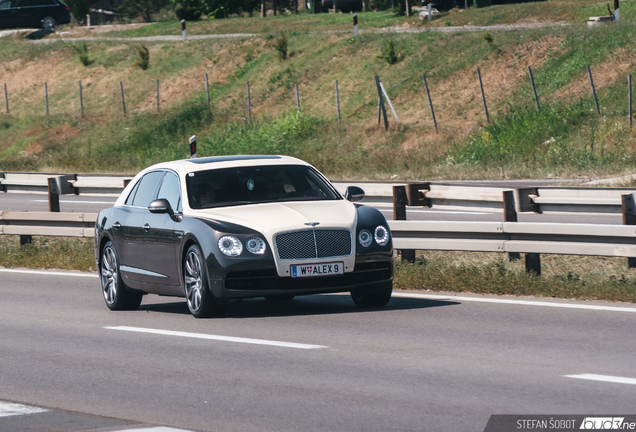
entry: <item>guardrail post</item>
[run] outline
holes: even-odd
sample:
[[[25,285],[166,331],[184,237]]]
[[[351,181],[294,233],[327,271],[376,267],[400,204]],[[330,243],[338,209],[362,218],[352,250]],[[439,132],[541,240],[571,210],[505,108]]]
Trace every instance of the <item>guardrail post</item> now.
[[[626,194],[621,196],[623,221],[623,225],[636,225],[636,204],[634,194]],[[627,260],[628,268],[636,268],[636,257],[628,257]]]
[[[541,262],[539,253],[526,253],[525,256],[526,273],[533,273],[537,276],[541,276]]]
[[[429,207],[431,202],[425,197],[425,195],[421,190],[430,190],[430,183],[412,183],[406,185],[405,191],[407,199],[407,206],[418,206]]]
[[[48,187],[49,209],[50,212],[60,212],[60,205],[59,200],[60,190],[57,184],[56,178],[52,177],[47,179],[48,181]]]
[[[518,222],[518,216],[515,207],[514,191],[502,191],[503,199],[504,222]],[[521,257],[520,253],[516,252],[508,252],[508,261],[518,261]]]
[[[408,200],[407,194],[405,186],[393,186],[393,200],[394,220],[406,220],[406,207]],[[415,250],[400,250],[402,260],[405,260],[412,263],[415,261]]]
[[[32,243],[32,236],[30,235],[20,235],[20,245],[21,247],[26,245]]]

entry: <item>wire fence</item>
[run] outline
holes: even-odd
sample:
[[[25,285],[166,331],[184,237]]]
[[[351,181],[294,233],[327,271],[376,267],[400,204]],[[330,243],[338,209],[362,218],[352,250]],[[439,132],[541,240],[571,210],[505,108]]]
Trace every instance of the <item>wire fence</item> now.
[[[389,96],[389,92],[413,77],[406,78],[387,90],[381,80],[379,76],[374,76],[377,91],[378,125],[384,125],[385,130],[389,129],[389,118],[393,118],[397,124],[401,124],[396,108]],[[439,131],[438,119],[435,113],[436,102],[431,95],[426,73],[421,75],[431,117],[431,121],[436,131]],[[489,124],[491,119],[488,107],[488,95],[482,79],[481,68],[476,68],[478,83],[485,120]],[[85,89],[81,80],[77,80],[77,114],[83,119],[87,110],[85,96]],[[339,84],[338,80],[334,80],[334,94],[333,99],[335,120],[341,125],[342,119],[340,101]],[[532,91],[532,98],[538,112],[542,110],[531,66],[527,68],[527,79]],[[11,90],[6,83],[3,83],[4,99],[4,114],[12,114],[12,103],[19,104],[20,100],[14,101],[11,97]],[[245,120],[251,124],[253,103],[249,81],[246,81]],[[629,126],[632,127],[633,120],[632,111],[632,77],[630,73],[627,78],[627,107]],[[592,96],[596,112],[600,115],[601,111],[591,68],[586,66]],[[42,111],[46,116],[51,116],[49,82],[44,82],[43,102],[44,106]],[[126,89],[123,82],[119,81],[119,96],[121,100],[121,116],[127,117]],[[156,103],[154,109],[157,113],[161,112],[160,80],[155,80],[154,87],[155,94],[152,98]],[[206,72],[203,77],[203,84],[208,110],[212,110],[209,78]],[[298,113],[302,111],[300,102],[301,96],[298,83],[294,83],[295,108]],[[518,83],[507,84],[499,83],[499,89],[509,90]],[[387,116],[387,104],[393,116]],[[139,112],[144,110],[134,110]]]

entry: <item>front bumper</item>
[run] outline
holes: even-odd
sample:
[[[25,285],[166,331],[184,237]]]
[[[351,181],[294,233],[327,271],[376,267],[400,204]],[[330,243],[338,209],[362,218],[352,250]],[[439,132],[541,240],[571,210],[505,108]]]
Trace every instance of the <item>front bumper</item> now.
[[[275,269],[238,271],[227,273],[223,279],[211,281],[212,289],[221,298],[247,298],[283,294],[303,295],[325,293],[346,292],[356,289],[376,289],[392,282],[393,278],[393,255],[367,257],[357,257],[354,271],[336,276],[326,276],[310,278],[279,277]]]

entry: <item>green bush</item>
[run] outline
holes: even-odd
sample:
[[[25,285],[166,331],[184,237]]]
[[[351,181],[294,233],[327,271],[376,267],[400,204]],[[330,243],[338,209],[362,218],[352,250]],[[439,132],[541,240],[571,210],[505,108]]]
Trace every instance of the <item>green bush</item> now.
[[[146,46],[142,44],[136,48],[137,53],[137,57],[134,64],[143,70],[147,70],[150,66],[149,59],[149,52]]]
[[[286,35],[283,33],[274,43],[274,48],[280,61],[284,61],[287,57],[288,52],[287,50],[288,48]]]
[[[75,51],[77,56],[78,60],[83,66],[87,67],[93,64],[95,62],[90,57],[90,53],[88,52],[88,48],[86,42],[80,42],[76,43],[72,43],[68,45]]]
[[[380,50],[380,55],[377,57],[384,60],[391,65],[397,63],[398,59],[395,48],[395,44],[393,40],[388,38],[382,39],[382,44]]]

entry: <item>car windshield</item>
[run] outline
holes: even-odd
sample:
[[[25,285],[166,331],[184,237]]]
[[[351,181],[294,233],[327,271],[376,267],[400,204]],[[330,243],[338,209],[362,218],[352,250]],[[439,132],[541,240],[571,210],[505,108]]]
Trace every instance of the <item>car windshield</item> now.
[[[198,209],[249,204],[289,201],[334,200],[342,199],[329,183],[325,181],[321,175],[311,167],[299,165],[276,165],[270,166],[240,167],[193,172],[186,175],[186,182],[190,207],[194,209]]]

